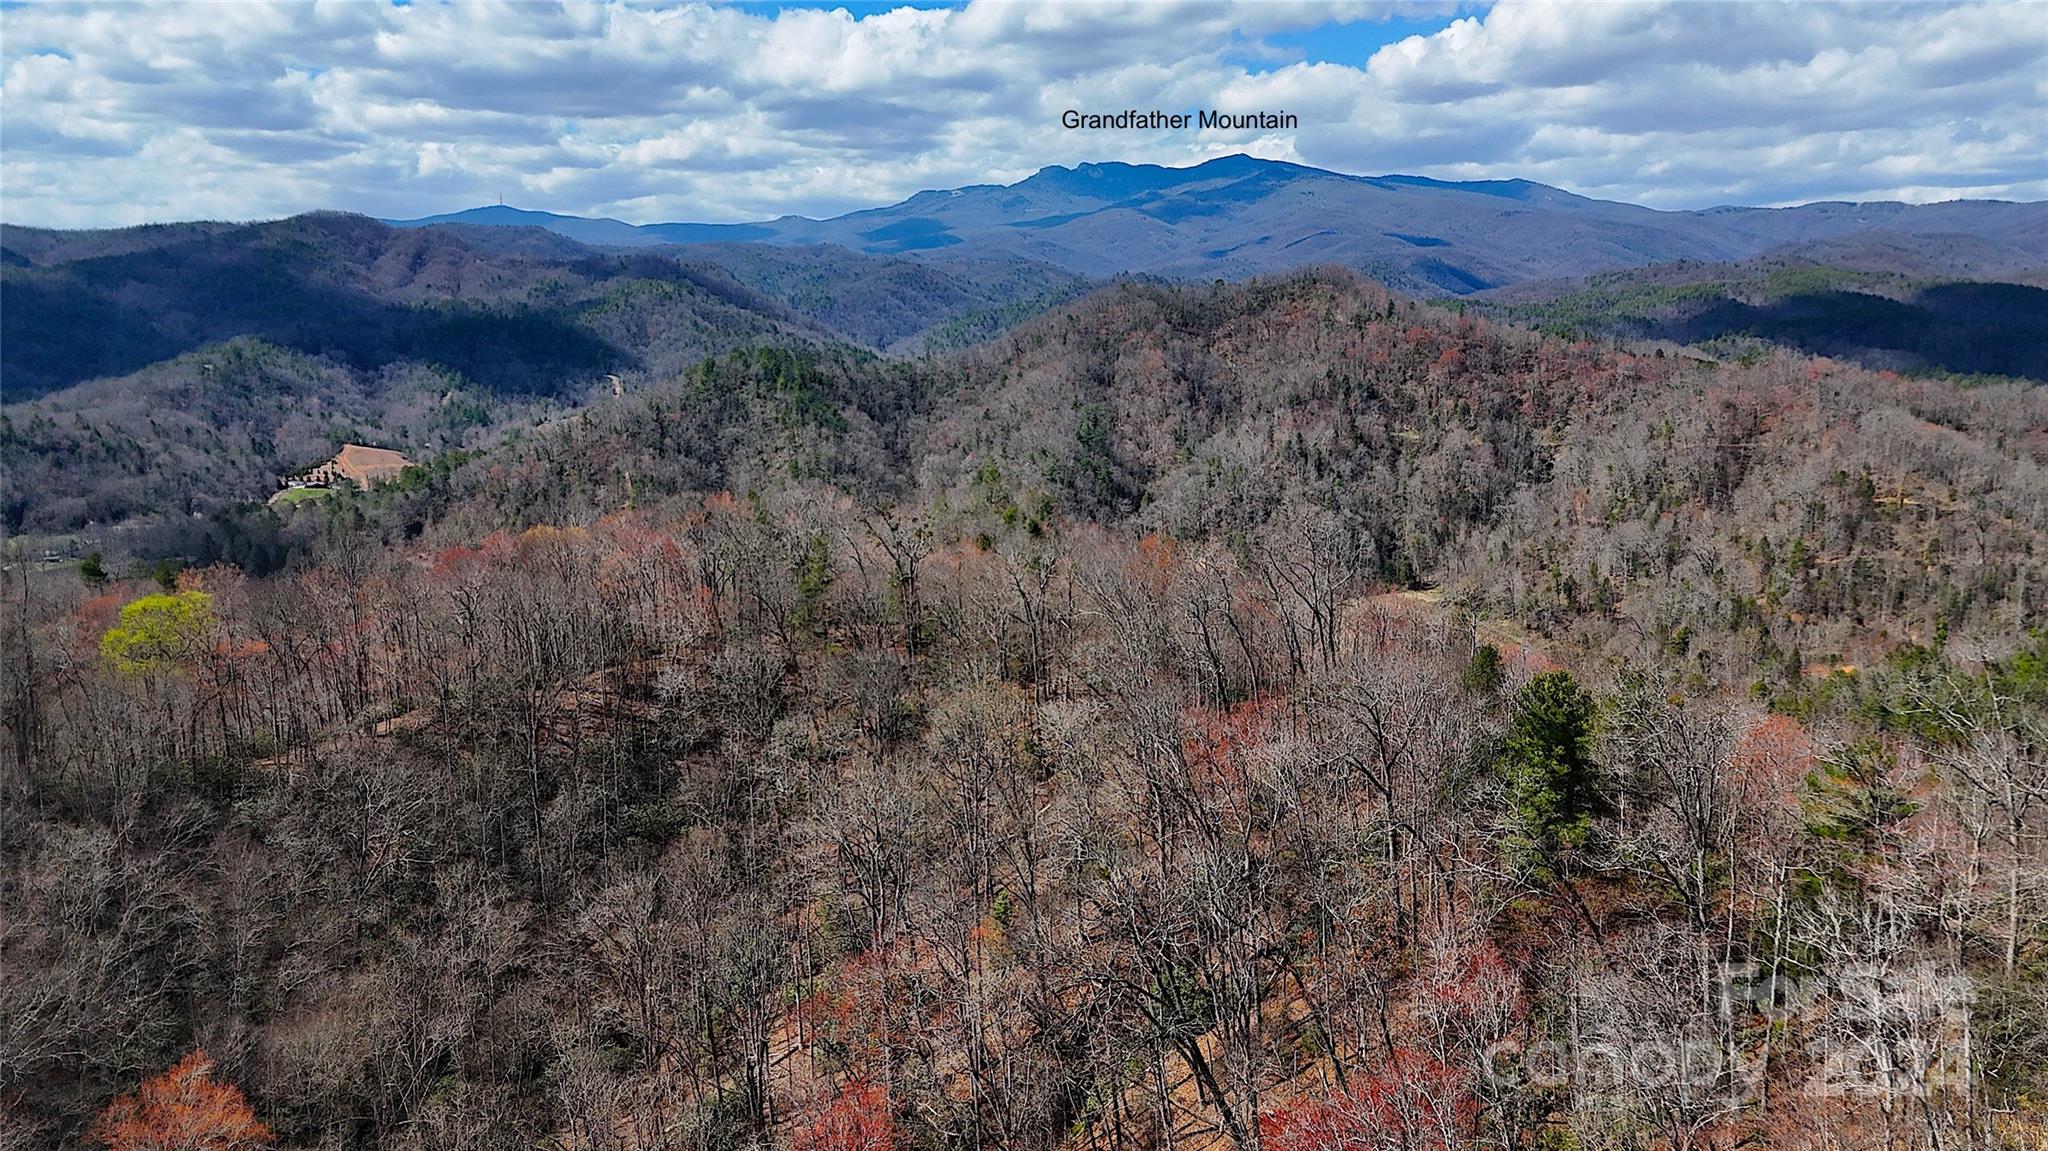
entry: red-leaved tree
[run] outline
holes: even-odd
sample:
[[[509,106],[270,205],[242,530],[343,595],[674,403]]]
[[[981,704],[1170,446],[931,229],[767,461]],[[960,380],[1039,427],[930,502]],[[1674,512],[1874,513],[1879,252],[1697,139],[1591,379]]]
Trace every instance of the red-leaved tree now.
[[[213,1079],[214,1063],[203,1050],[195,1050],[163,1073],[143,1083],[135,1094],[118,1096],[99,1116],[89,1135],[114,1151],[249,1151],[274,1145],[274,1134],[257,1119],[239,1087]]]
[[[871,1083],[856,1082],[845,1085],[829,1106],[796,1132],[792,1140],[792,1151],[894,1151],[896,1140],[895,1124],[886,1088]]]
[[[1303,1097],[1261,1116],[1260,1125],[1264,1151],[1454,1151],[1468,1145],[1479,1108],[1468,1072],[1411,1049],[1397,1049],[1391,1058],[1371,1074],[1353,1079],[1348,1090],[1319,1097]]]

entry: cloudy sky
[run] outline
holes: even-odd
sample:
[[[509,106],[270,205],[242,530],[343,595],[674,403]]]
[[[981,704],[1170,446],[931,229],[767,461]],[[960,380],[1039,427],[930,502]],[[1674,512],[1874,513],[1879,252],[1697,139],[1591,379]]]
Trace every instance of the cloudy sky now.
[[[1184,164],[1239,150],[1348,172],[1531,178],[1582,193],[1669,208],[1879,198],[2048,197],[2048,4],[1550,3],[975,3],[962,7],[548,3],[453,5],[354,0],[313,4],[0,5],[0,215],[14,223],[93,227],[182,218],[260,218],[325,207],[410,217],[494,202],[641,222],[821,215],[892,202],[921,189],[1021,179],[1044,165],[1113,160]],[[1059,113],[1126,109],[1290,110],[1301,125],[1287,132],[1069,132]]]

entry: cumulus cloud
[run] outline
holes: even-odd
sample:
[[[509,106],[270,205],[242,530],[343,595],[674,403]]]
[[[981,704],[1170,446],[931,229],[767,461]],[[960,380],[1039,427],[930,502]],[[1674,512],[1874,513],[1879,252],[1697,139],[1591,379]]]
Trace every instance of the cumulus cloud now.
[[[2033,4],[1492,4],[1165,3],[977,4],[873,13],[655,3],[373,4],[345,2],[118,7],[41,4],[0,10],[0,207],[7,221],[88,227],[200,216],[254,218],[329,206],[402,217],[493,201],[630,219],[749,220],[793,212],[819,216],[894,201],[921,189],[1017,179],[1047,164],[1117,159],[1182,164],[1237,150],[1356,172],[1539,180],[1579,192],[1664,207],[1854,198],[2048,197],[2048,6]],[[1301,118],[1295,131],[1092,133],[1061,129],[1060,110],[1288,109]],[[1363,58],[1305,58],[1293,48],[1337,24],[1394,26],[1432,29],[1395,39]]]

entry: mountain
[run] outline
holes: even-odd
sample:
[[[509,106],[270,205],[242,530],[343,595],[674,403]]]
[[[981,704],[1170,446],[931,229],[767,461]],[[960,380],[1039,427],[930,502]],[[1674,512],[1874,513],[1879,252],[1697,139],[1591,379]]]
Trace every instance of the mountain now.
[[[331,355],[367,371],[401,358],[435,363],[494,391],[559,392],[607,372],[667,371],[680,361],[663,344],[692,345],[692,333],[726,329],[743,342],[772,334],[917,350],[924,335],[1042,299],[1056,303],[1087,287],[1084,279],[1048,266],[1010,261],[911,262],[818,248],[723,245],[622,252],[592,247],[536,226],[442,226],[396,229],[362,217],[319,213],[251,225],[175,225],[98,233],[0,227],[6,399],[25,400],[89,379],[119,375],[219,340],[253,335],[305,353]],[[689,301],[665,328],[647,326],[649,295]]]
[[[116,553],[78,566],[7,561],[0,658],[0,1128],[9,1147],[160,1146],[253,1146],[353,1148],[1204,1149],[2036,1148],[2048,1091],[2042,781],[2048,778],[2048,594],[2048,389],[1906,378],[1780,353],[1766,364],[1714,363],[1541,335],[1325,270],[1233,284],[1122,282],[959,352],[899,358],[816,344],[733,349],[464,459],[452,452],[392,486],[221,524],[168,592]],[[345,384],[341,362],[242,342],[230,397],[286,388],[307,405]],[[561,296],[595,304],[620,285],[574,281]]]
[[[787,246],[731,242],[693,245],[674,250],[691,262],[717,267],[739,283],[853,343],[890,352],[913,353],[960,346],[992,336],[1014,322],[1071,299],[1096,285],[1096,281],[1031,260],[946,258],[917,260],[866,255],[831,244]]]
[[[589,218],[494,205],[415,219],[382,221],[390,225],[409,228],[442,225],[466,225],[488,227],[539,227],[587,244],[607,246],[638,246],[672,243],[727,243],[772,239],[778,233],[771,227],[753,224],[710,224],[680,223],[636,225],[609,218]]]
[[[830,338],[830,334],[713,270],[657,254],[611,255],[536,229],[493,234],[500,243],[486,248],[444,229],[398,231],[359,216],[319,214],[219,230],[173,227],[141,235],[112,233],[104,250],[77,233],[54,242],[28,228],[0,231],[0,244],[30,256],[0,269],[7,399],[28,399],[87,380],[123,374],[232,337],[253,337],[372,373],[401,360],[433,364],[493,393],[568,395],[607,373],[654,367],[672,358],[664,345],[693,343],[689,334],[719,329],[743,341],[769,336]],[[665,331],[618,321],[629,311],[668,313]]]
[[[670,380],[705,357],[764,344],[918,351],[968,342],[1083,291],[1089,282],[1049,266],[1015,262],[915,262],[815,247],[594,248],[540,227],[439,226],[397,230],[363,217],[328,213],[250,225],[194,224],[93,233],[0,228],[0,400],[0,441],[10,473],[0,512],[5,531],[56,534],[176,524],[267,494],[277,475],[304,466],[348,439],[427,454],[476,445],[612,393]]]
[[[610,244],[687,243],[739,240],[780,244],[831,243],[869,254],[1027,258],[1092,276],[1144,273],[1181,278],[1235,278],[1317,264],[1339,264],[1363,271],[1399,290],[1428,295],[1462,295],[1511,284],[1678,260],[1735,261],[1790,244],[1865,237],[1929,250],[1951,245],[1972,265],[2024,270],[2048,268],[2048,204],[1966,201],[1939,204],[1819,203],[1780,209],[1733,207],[1674,212],[1594,199],[1524,180],[1448,181],[1401,175],[1361,177],[1235,154],[1185,168],[1111,163],[1046,168],[1018,183],[921,192],[898,204],[817,220],[794,216],[737,225],[657,224],[639,226],[490,208],[398,224],[526,222]]]
[[[405,227],[423,227],[446,224],[500,227],[538,227],[586,244],[614,246],[634,246],[665,242],[637,226],[611,218],[594,219],[494,205],[402,222]]]
[[[2048,381],[2048,285],[2048,277],[2034,275],[2037,284],[1958,279],[1933,273],[1944,264],[1919,258],[1909,247],[1872,244],[1866,236],[1787,247],[1763,257],[1732,263],[1677,262],[1562,281],[1536,281],[1482,294],[1480,303],[1493,315],[1534,324],[1554,332],[1636,340],[1665,340],[1704,347],[1715,354],[1756,355],[1760,344],[1778,345],[1891,370],[2013,376]],[[1956,257],[1967,262],[1971,250],[1959,246]]]
[[[1024,547],[1055,519],[1122,524],[1178,540],[1251,540],[1336,516],[1343,545],[1381,581],[1449,586],[1496,613],[1542,622],[1593,612],[1603,636],[1624,617],[1643,634],[1712,633],[1763,595],[1788,614],[1764,626],[1773,643],[1838,651],[1859,626],[1881,627],[1882,603],[1936,604],[1932,579],[1976,579],[2007,622],[2029,616],[2048,587],[2022,574],[2048,533],[2048,447],[2039,436],[2048,390],[2003,380],[1966,388],[1781,353],[1758,362],[1714,363],[1551,336],[1401,299],[1351,274],[1325,269],[1227,286],[1120,283],[949,356],[903,361],[734,353],[550,435],[529,437],[453,478],[461,523],[518,529],[711,490],[772,492],[794,475],[832,484],[864,503],[925,505],[965,532]],[[1807,563],[1773,559],[1809,531]],[[1986,550],[1948,556],[1942,540],[1982,539]]]

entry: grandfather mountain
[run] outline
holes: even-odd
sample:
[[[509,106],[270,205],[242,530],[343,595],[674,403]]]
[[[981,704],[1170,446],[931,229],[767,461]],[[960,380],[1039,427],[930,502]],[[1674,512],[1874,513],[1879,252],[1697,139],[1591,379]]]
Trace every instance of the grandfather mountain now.
[[[1732,262],[1776,251],[1877,252],[1922,274],[2001,279],[2029,278],[2048,265],[2048,204],[1969,200],[1927,205],[1827,202],[1782,209],[1737,207],[1671,212],[1585,197],[1525,180],[1454,182],[1402,175],[1364,177],[1236,155],[1185,168],[1109,163],[1047,168],[1018,183],[921,192],[898,204],[819,220],[795,216],[744,224],[661,223],[642,225],[493,206],[392,224],[534,225],[587,244],[625,246],[742,242],[788,245],[832,244],[869,254],[1028,259],[1094,277],[1122,274],[1236,278],[1308,265],[1345,264],[1402,291],[1425,295],[1463,295],[1509,285],[1675,261]]]

